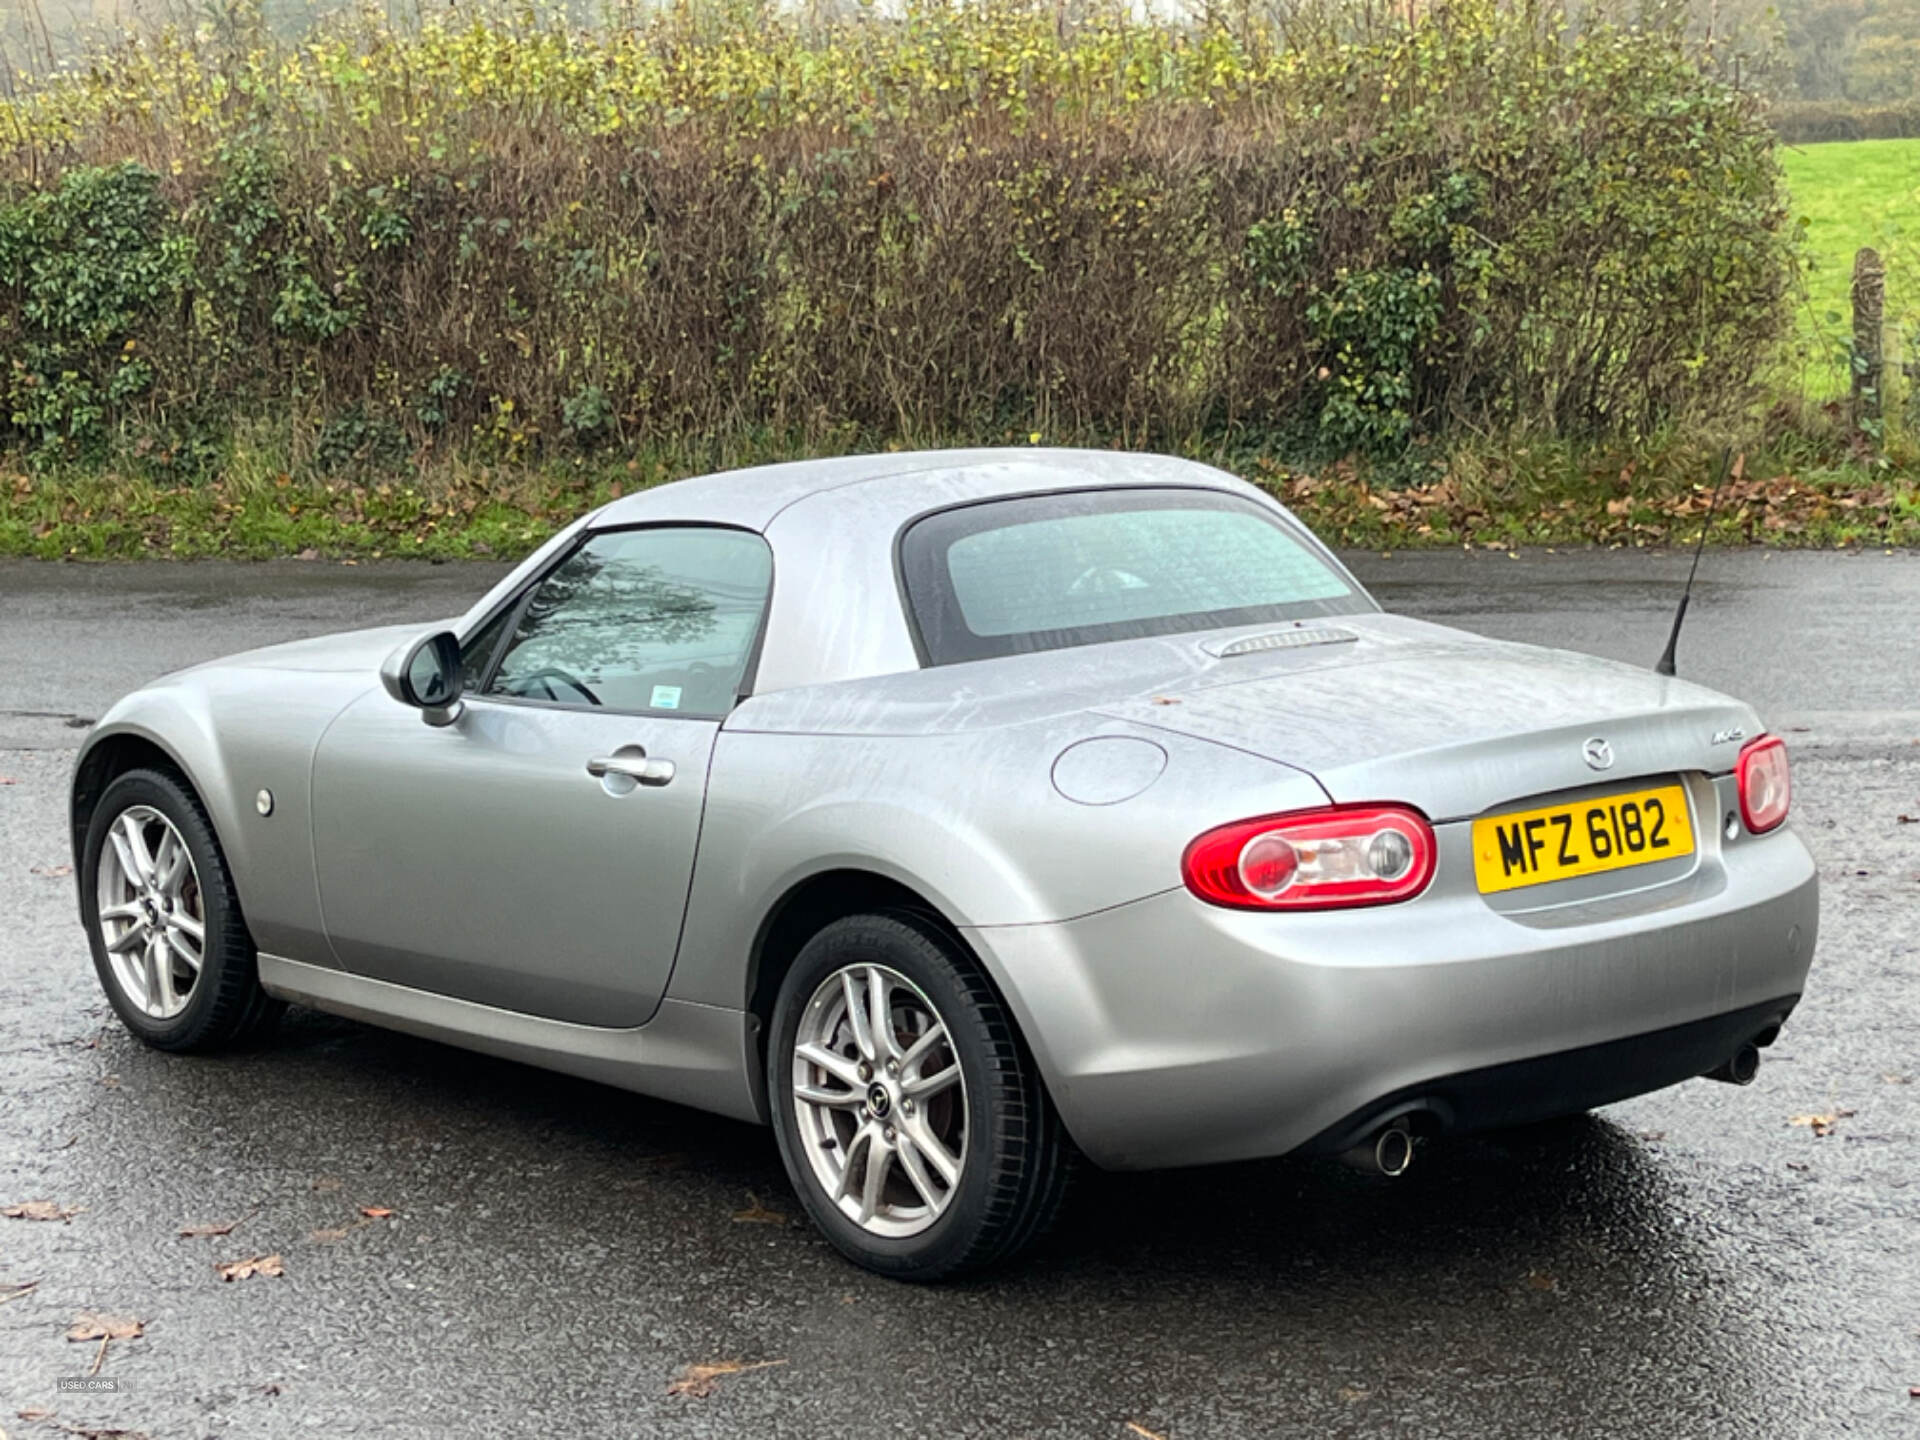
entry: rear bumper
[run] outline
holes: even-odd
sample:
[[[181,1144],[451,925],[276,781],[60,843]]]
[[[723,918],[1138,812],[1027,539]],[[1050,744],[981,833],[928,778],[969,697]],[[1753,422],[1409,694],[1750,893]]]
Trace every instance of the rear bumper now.
[[[1148,1168],[1279,1155],[1302,1147],[1329,1148],[1423,1100],[1443,1129],[1516,1123],[1605,1104],[1703,1073],[1790,1009],[1803,988],[1818,930],[1817,876],[1809,853],[1790,830],[1707,851],[1692,876],[1628,897],[1524,915],[1496,913],[1474,892],[1431,893],[1405,905],[1316,914],[1258,914],[1210,907],[1180,889],[1062,924],[979,928],[967,932],[1013,1007],[1069,1131],[1094,1162],[1112,1168]]]
[[[1521,1125],[1596,1108],[1705,1074],[1753,1039],[1779,1030],[1799,999],[1796,994],[1660,1030],[1438,1078],[1386,1095],[1328,1127],[1300,1148],[1312,1153],[1337,1153],[1359,1145],[1388,1122],[1405,1119],[1427,1134],[1454,1134]]]

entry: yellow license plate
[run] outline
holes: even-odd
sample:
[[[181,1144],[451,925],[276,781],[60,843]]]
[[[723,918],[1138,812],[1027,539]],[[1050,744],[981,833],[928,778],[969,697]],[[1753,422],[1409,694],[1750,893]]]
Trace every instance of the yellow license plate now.
[[[1684,788],[1673,785],[1487,817],[1474,821],[1472,834],[1477,887],[1484,894],[1692,855],[1695,845]]]

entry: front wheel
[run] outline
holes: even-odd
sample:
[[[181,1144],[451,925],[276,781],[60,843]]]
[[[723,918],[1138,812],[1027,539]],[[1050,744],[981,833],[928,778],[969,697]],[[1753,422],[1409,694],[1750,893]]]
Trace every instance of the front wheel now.
[[[196,796],[172,775],[156,770],[133,770],[116,778],[103,794],[88,827],[82,853],[81,902],[96,969],[109,1001],[127,1028],[146,1043],[162,1050],[189,1052],[219,1048],[267,1027],[283,1008],[259,986],[256,955],[215,833]]]
[[[950,941],[909,917],[862,914],[832,923],[807,942],[782,984],[774,1015],[768,1067],[769,1102],[786,1171],[813,1220],[843,1253],[868,1269],[901,1279],[931,1281],[1006,1260],[1043,1233],[1061,1207],[1073,1151],[1010,1018],[977,969]]]

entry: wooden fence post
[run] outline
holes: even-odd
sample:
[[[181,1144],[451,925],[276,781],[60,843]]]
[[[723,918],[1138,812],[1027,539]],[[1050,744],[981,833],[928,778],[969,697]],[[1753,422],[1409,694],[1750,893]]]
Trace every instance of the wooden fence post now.
[[[1885,268],[1880,256],[1871,246],[1857,251],[1853,270],[1851,292],[1853,331],[1851,362],[1854,422],[1863,429],[1877,427],[1883,412],[1882,399],[1884,375],[1883,335]]]
[[[1909,427],[1920,429],[1920,328],[1907,327],[1902,333],[1901,346],[1903,356],[1902,369],[1905,381],[1904,389],[1905,397],[1904,401],[1906,422]]]

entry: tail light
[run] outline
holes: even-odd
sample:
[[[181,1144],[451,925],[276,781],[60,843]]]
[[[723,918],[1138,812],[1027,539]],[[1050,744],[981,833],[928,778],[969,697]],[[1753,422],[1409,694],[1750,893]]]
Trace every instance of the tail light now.
[[[1748,830],[1756,835],[1777,828],[1787,817],[1792,797],[1788,757],[1784,742],[1776,736],[1762,735],[1746,745],[1740,753],[1735,771],[1742,816]]]
[[[1208,831],[1191,842],[1183,857],[1183,876],[1190,891],[1209,903],[1245,909],[1296,910],[1368,906],[1407,900],[1424,889],[1434,872],[1436,847],[1433,832],[1423,814],[1399,805],[1354,805],[1300,811],[1237,822]]]

